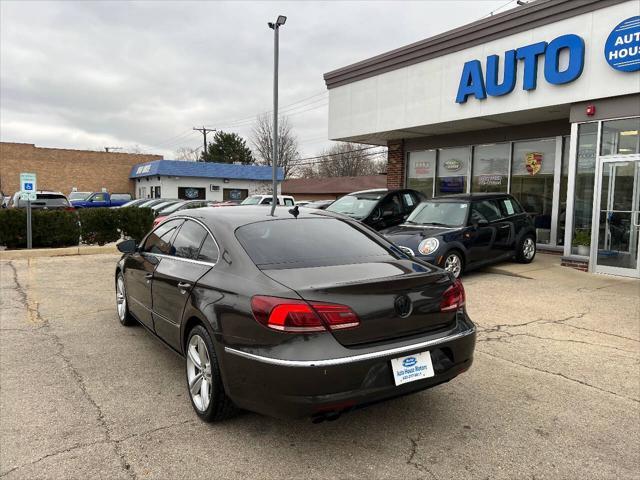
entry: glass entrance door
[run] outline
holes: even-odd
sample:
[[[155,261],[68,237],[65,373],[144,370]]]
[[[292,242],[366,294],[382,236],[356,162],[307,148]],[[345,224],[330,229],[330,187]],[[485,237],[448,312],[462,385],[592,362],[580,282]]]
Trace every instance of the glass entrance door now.
[[[597,228],[593,234],[591,260],[595,265],[595,272],[635,277],[640,279],[640,267],[638,255],[638,240],[640,233],[640,156],[632,155],[621,158],[610,158],[602,161],[598,177],[599,192],[597,202],[598,208],[594,220],[594,224]]]

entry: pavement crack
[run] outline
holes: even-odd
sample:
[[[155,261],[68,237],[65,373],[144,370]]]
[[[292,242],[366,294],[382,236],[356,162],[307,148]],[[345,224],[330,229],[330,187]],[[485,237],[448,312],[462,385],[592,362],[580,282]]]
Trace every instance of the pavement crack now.
[[[69,447],[51,452],[38,458],[34,460],[14,467],[4,472],[0,472],[0,478],[4,477],[8,475],[14,471],[27,467],[35,465],[49,458],[53,457],[76,450],[82,448],[105,443],[105,441],[98,441],[82,444],[75,444]]]
[[[428,474],[432,479],[439,480],[437,476],[432,472],[424,465],[416,460],[418,444],[421,439],[420,436],[416,439],[409,437],[408,438],[411,443],[409,452],[406,460],[406,464],[411,466],[423,474]]]
[[[77,385],[86,401],[90,404],[95,411],[98,423],[103,431],[104,438],[103,442],[112,444],[121,466],[124,471],[128,473],[129,477],[135,480],[137,476],[126,459],[124,454],[120,449],[119,443],[112,438],[112,434],[102,409],[89,392],[85,381],[82,375],[73,364],[71,358],[66,354],[63,342],[53,329],[47,319],[43,318],[39,312],[38,303],[34,302],[35,306],[30,305],[26,289],[19,281],[17,270],[11,261],[7,263],[13,272],[13,280],[16,286],[16,290],[20,299],[20,303],[30,312],[30,319],[32,314],[39,320],[40,327],[38,330],[52,341],[56,350],[56,356],[61,359],[65,367]]]
[[[595,389],[601,392],[606,393],[631,402],[640,403],[640,400],[628,397],[612,391],[587,383],[587,382],[570,377],[562,373],[550,371],[511,360],[480,349],[476,349],[476,352],[478,352],[503,361],[528,369],[539,372],[559,377],[572,382],[580,384],[580,385]]]

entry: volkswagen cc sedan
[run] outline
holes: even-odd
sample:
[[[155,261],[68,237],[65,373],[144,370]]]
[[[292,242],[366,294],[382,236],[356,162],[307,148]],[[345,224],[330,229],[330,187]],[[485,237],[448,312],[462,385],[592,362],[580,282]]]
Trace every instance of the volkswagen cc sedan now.
[[[523,263],[530,263],[534,259],[536,252],[536,235],[534,223],[515,198],[507,194],[494,193],[490,194],[471,194],[446,196],[420,203],[403,224],[381,232],[386,238],[414,257],[443,268],[448,271],[457,279],[463,271],[510,259]]]
[[[199,209],[177,212],[151,231],[138,247],[130,239],[117,246],[124,253],[115,270],[117,312],[121,323],[126,326],[138,322],[185,358],[185,378],[191,402],[199,418],[208,421],[223,420],[240,408],[278,417],[311,417],[316,421],[337,418],[342,412],[370,403],[423,390],[451,380],[472,365],[476,329],[466,313],[464,286],[446,271],[410,257],[361,223],[319,210],[301,210],[278,206],[274,217],[261,207]]]

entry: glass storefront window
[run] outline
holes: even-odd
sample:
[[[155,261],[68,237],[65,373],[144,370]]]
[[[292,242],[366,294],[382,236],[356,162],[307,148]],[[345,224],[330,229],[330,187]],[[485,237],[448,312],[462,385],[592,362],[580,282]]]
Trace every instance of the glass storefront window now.
[[[602,123],[601,156],[611,155],[624,155],[640,153],[640,117],[635,118],[607,121]]]
[[[436,196],[447,195],[459,193],[466,193],[467,189],[469,170],[469,147],[457,147],[455,148],[447,148],[439,150],[437,166]]]
[[[473,151],[473,155],[472,170],[473,168],[471,192],[507,192],[508,188],[509,158],[509,154],[510,144],[504,142],[503,144],[481,145],[474,147]]]
[[[433,194],[433,184],[435,172],[436,158],[436,150],[427,150],[429,151],[409,152],[407,176],[407,187],[421,192],[428,198],[432,198]]]
[[[557,245],[561,246],[564,245],[564,239],[565,233],[567,197],[569,160],[570,146],[570,137],[566,135],[563,139],[563,146],[561,164],[561,172],[559,198],[559,206],[557,230]]]
[[[514,143],[511,186],[511,194],[517,198],[525,210],[533,215],[537,234],[538,243],[548,244],[550,240],[553,194],[556,139],[554,138],[519,142]]]
[[[594,197],[595,168],[597,145],[597,122],[578,125],[578,130],[574,201],[572,254],[578,254],[587,255],[591,236],[592,212]]]

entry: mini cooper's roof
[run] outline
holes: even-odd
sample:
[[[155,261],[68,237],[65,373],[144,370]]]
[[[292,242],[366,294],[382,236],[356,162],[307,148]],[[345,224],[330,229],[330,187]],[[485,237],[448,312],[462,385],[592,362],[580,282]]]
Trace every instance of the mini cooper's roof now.
[[[196,209],[182,210],[167,218],[175,216],[197,218],[206,224],[216,228],[224,228],[234,230],[239,227],[244,225],[261,221],[269,221],[296,218],[289,210],[293,211],[295,207],[283,206],[276,207],[274,218],[270,214],[272,208],[268,205],[257,206],[241,205],[242,206],[205,207]],[[325,210],[299,208],[297,218],[311,218],[325,217],[344,218],[343,216],[324,211]]]

